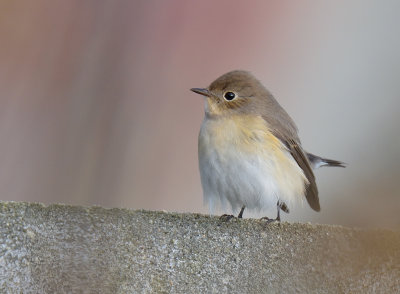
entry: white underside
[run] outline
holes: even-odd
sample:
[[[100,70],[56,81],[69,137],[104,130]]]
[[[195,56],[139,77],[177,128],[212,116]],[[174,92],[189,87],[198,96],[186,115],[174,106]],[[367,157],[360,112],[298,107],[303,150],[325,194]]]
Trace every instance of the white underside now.
[[[210,152],[208,157],[199,159],[199,163],[204,196],[204,200],[209,206],[211,210],[217,206],[226,207],[228,203],[234,211],[244,205],[249,209],[261,209],[275,206],[277,202],[282,196],[273,175],[273,170],[270,164],[261,160],[255,156],[248,156],[243,154],[239,154],[231,150],[224,154],[225,164],[221,158],[221,155],[216,152]]]
[[[217,147],[213,145],[212,133],[207,130],[207,123],[203,123],[202,129],[200,135],[202,139],[207,141],[207,148],[199,153],[199,165],[204,196],[204,200],[209,206],[211,212],[216,208],[224,208],[229,205],[233,211],[237,211],[241,206],[245,205],[246,209],[261,210],[276,206],[278,200],[281,200],[288,204],[290,204],[297,200],[303,199],[304,189],[304,173],[287,150],[282,143],[282,149],[286,156],[287,161],[284,168],[280,165],[280,161],[266,150],[263,145],[253,147],[255,151],[250,154],[235,146],[239,146],[236,141],[230,141],[229,137],[226,138],[226,145]]]

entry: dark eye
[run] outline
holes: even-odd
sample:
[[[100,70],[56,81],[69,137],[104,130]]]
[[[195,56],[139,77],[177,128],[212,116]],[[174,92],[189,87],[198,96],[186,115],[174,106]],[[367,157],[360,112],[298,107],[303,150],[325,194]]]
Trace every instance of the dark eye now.
[[[227,92],[224,94],[224,98],[229,101],[233,100],[236,96],[235,93],[231,92]]]

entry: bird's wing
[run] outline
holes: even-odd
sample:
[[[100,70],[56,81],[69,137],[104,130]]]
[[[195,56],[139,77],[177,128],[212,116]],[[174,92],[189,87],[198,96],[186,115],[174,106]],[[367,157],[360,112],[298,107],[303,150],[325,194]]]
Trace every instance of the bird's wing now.
[[[307,201],[312,209],[316,211],[320,211],[320,207],[318,194],[318,190],[316,184],[314,175],[312,169],[306,156],[300,145],[293,140],[289,139],[284,141],[285,145],[290,149],[291,154],[303,171],[309,183],[306,187],[306,197]]]
[[[279,109],[284,111],[274,112],[276,113],[280,113],[280,116],[269,115],[267,116],[262,116],[267,123],[270,128],[271,132],[286,146],[297,163],[303,171],[308,181],[308,184],[306,184],[306,191],[305,195],[308,203],[312,209],[316,211],[320,211],[320,207],[318,194],[318,190],[316,184],[314,175],[312,169],[304,151],[301,146],[300,141],[297,135],[297,129],[294,123],[288,114],[281,108]]]

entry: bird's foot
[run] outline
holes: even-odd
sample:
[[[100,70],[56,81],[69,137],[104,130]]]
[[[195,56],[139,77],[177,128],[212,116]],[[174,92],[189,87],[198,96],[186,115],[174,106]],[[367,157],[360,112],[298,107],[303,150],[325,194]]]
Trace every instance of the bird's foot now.
[[[280,223],[280,218],[276,217],[278,218],[272,219],[268,217],[263,217],[259,220],[264,220],[266,221],[266,225],[267,224],[271,223],[276,222]]]
[[[234,215],[224,214],[220,216],[219,219],[226,222],[232,219],[232,218],[236,218],[235,217]]]
[[[274,222],[278,222],[279,224],[281,220],[280,217],[280,210],[284,211],[285,213],[289,213],[289,209],[286,204],[282,201],[278,201],[277,204],[277,217],[275,219],[271,219],[267,217],[262,217],[261,220],[266,220],[267,225],[268,224]]]
[[[236,217],[233,215],[225,214],[221,216],[220,215],[220,219],[225,221],[229,221],[231,219]],[[244,204],[241,208],[241,209],[237,217],[241,219],[243,217],[243,213],[245,208]]]

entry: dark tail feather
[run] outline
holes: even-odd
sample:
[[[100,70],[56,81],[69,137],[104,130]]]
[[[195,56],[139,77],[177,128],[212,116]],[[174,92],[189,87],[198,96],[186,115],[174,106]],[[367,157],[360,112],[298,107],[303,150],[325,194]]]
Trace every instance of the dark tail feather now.
[[[345,168],[346,166],[346,164],[342,162],[334,160],[323,158],[322,157],[322,161],[327,164],[322,164],[328,166],[340,167]]]
[[[318,168],[322,166],[327,166],[340,167],[345,168],[346,166],[346,164],[340,161],[333,160],[324,158],[314,155],[310,153],[307,153],[307,156],[312,168],[314,169]]]

